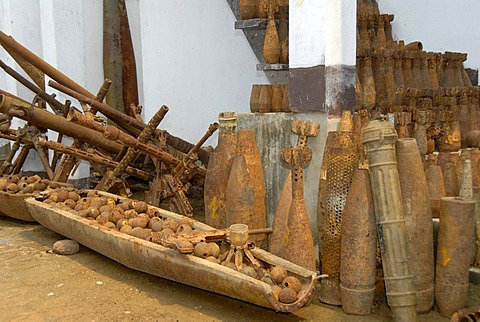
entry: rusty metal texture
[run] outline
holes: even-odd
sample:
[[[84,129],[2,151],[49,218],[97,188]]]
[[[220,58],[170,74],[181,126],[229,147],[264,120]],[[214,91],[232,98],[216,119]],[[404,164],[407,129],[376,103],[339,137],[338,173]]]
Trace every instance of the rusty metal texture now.
[[[428,188],[421,157],[416,139],[398,139],[396,146],[396,152],[398,172],[403,206],[405,217],[405,226],[408,251],[410,258],[410,266],[413,274],[416,291],[417,313],[427,313],[432,308],[434,299],[434,264],[433,233],[432,214]]]
[[[405,219],[395,152],[395,145],[397,137],[394,127],[384,120],[377,119],[369,122],[364,129],[363,145],[365,145],[369,162],[372,193],[374,199],[375,213],[381,249],[382,263],[388,303],[393,313],[395,321],[414,321],[416,317],[416,295],[413,275],[409,265],[409,259]]]
[[[103,0],[103,56],[104,76],[109,78],[113,81],[110,90],[106,95],[107,104],[128,115],[133,117],[133,112],[130,107],[131,104],[137,105],[139,103],[138,98],[138,90],[135,58],[125,2],[125,0]]]
[[[437,163],[442,169],[445,185],[446,196],[458,196],[459,190],[459,186],[457,174],[457,164],[459,157],[458,153],[452,152],[454,153],[446,152],[440,152],[438,155],[438,159]]]
[[[118,166],[118,162],[105,158],[98,154],[96,154],[72,147],[66,146],[60,143],[49,141],[44,138],[38,138],[36,143],[40,146],[44,146],[52,150],[67,154],[79,159],[85,160],[89,162],[110,168],[114,168]],[[130,165],[125,168],[125,173],[146,180],[153,180],[153,175],[145,171],[131,167]]]
[[[449,317],[456,311],[466,306],[468,298],[471,239],[472,234],[471,231],[475,226],[474,220],[475,202],[458,197],[446,197],[442,199],[441,206],[436,267],[435,300],[441,315]]]
[[[49,80],[49,86],[61,91],[68,95],[88,104],[112,120],[128,133],[136,137],[138,137],[143,129],[146,125],[135,118],[131,117],[116,110],[104,103],[99,102],[94,99],[84,95],[58,83]],[[194,146],[194,145],[170,134],[164,131],[156,130],[154,136],[159,137],[165,135],[167,144],[172,147],[184,153],[188,153]],[[204,164],[208,164],[209,154],[210,153],[201,148],[198,152],[198,157]]]
[[[33,84],[12,68],[7,65],[0,59],[0,67],[7,73],[38,96],[49,104],[54,112],[58,115],[62,114],[63,108],[64,106],[52,96],[48,94],[42,89],[38,87]]]
[[[272,226],[274,230],[270,236],[269,241],[269,251],[275,255],[282,257],[284,256],[285,246],[285,236],[289,227],[288,223],[290,208],[292,201],[292,171],[290,171],[287,177],[281,192],[277,206]],[[303,147],[307,146],[308,138],[313,137],[318,135],[321,126],[318,123],[300,120],[292,120],[292,132],[298,135],[296,147]]]
[[[251,224],[254,223],[255,209],[255,195],[251,176],[248,170],[247,164],[244,156],[238,155],[232,159],[232,163],[227,185],[225,201],[225,209],[226,213],[225,218],[225,224],[227,227],[233,224],[243,223],[251,227]]]
[[[320,243],[320,269],[323,274],[328,274],[328,278],[320,280],[320,288],[319,297],[322,302],[335,305],[341,305],[340,292],[339,286],[341,237],[342,227],[342,216],[345,203],[355,171],[358,167],[359,161],[359,156],[355,136],[352,132],[329,132],[327,138],[321,171],[319,187],[319,200],[317,217]]]
[[[427,168],[426,174],[427,186],[429,194],[430,201],[432,213],[432,218],[438,218],[440,211],[440,206],[441,198],[447,196],[445,188],[445,184],[443,174],[441,167],[437,165],[434,165]]]
[[[180,163],[181,161],[170,154],[152,145],[147,144],[113,126],[109,125],[101,124],[73,110],[69,114],[67,119],[72,123],[69,124],[77,124],[89,129],[102,133],[105,140],[113,142],[118,141],[132,148],[140,150],[150,155],[160,159],[163,162],[169,165],[174,166]]]
[[[116,167],[112,171],[108,171],[99,182],[96,187],[97,190],[101,190],[108,191],[114,184],[117,179],[134,160],[138,151],[136,148],[129,147],[127,151]],[[162,106],[154,115],[139,136],[137,140],[141,143],[146,143],[150,138],[153,132],[158,126],[168,111],[168,107]]]
[[[237,132],[237,154],[244,157],[250,177],[252,182],[254,194],[254,215],[251,222],[247,225],[253,229],[267,228],[266,197],[266,190],[263,169],[255,137],[253,130],[244,129]],[[257,235],[254,239],[257,244],[262,248],[266,248],[268,242],[266,237],[262,235]]]
[[[340,278],[340,289],[343,311],[349,314],[368,315],[371,311],[375,294],[376,266],[377,235],[373,202],[369,175],[368,170],[359,168],[355,172],[347,198],[342,217],[341,255]]]
[[[470,159],[472,162],[472,184],[475,188],[476,187],[480,186],[480,152],[479,148],[472,148],[471,150],[471,154]]]
[[[254,257],[273,266],[282,266],[301,280],[303,285],[300,291],[298,300],[291,304],[280,303],[275,297],[270,285],[240,273],[235,270],[216,264],[195,256],[180,254],[178,251],[107,228],[98,223],[82,218],[64,210],[60,210],[29,197],[26,202],[32,216],[43,226],[71,239],[75,240],[85,246],[130,268],[160,277],[234,298],[280,312],[291,312],[308,304],[313,296],[317,274],[257,248],[250,250]],[[155,207],[162,217],[169,218],[177,221],[186,217]],[[197,221],[193,221],[193,228],[201,230],[213,230],[213,228]],[[102,193],[102,194],[118,201],[118,196]]]
[[[97,146],[110,152],[117,153],[121,150],[121,145],[112,141],[105,139],[97,132],[81,126],[69,122],[64,118],[35,107],[18,99],[11,97],[0,95],[0,112],[8,114],[22,119],[41,128],[48,128],[55,131],[60,132],[66,135],[92,145]]]
[[[229,175],[233,159],[236,153],[237,139],[237,121],[235,112],[221,112],[218,117],[219,123],[218,143],[214,153],[210,157],[205,177],[204,190],[205,222],[209,225],[216,228],[226,228],[226,194]]]
[[[284,148],[281,152],[282,159],[291,167],[292,193],[292,197],[287,223],[288,230],[286,229],[283,241],[284,245],[284,257],[285,259],[310,270],[315,270],[315,253],[312,234],[304,198],[304,184],[303,169],[310,161],[312,157],[312,150],[305,146],[299,146],[294,148]]]

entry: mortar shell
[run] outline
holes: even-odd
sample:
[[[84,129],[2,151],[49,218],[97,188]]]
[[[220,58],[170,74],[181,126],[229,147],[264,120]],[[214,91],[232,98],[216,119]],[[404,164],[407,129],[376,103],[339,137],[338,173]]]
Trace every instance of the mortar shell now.
[[[417,313],[426,313],[432,308],[434,299],[434,266],[432,214],[427,183],[419,150],[415,139],[399,139],[396,144],[397,165],[399,176],[402,200],[404,210],[405,220],[406,239],[410,258],[410,266],[412,270],[416,292],[417,308]]]
[[[367,169],[357,169],[354,176],[347,198],[343,214],[341,244],[340,292],[343,311],[349,314],[368,315],[371,311],[375,293],[377,236],[369,173]]]

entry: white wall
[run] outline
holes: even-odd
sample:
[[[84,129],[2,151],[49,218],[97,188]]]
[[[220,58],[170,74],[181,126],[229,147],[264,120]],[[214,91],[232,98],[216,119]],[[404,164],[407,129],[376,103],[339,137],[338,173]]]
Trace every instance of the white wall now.
[[[406,43],[418,40],[422,42],[425,50],[442,52],[447,51],[455,51],[468,53],[468,59],[465,64],[467,68],[480,69],[480,32],[478,26],[478,18],[480,15],[480,1],[476,0],[404,0],[400,1],[396,0],[380,0],[379,3],[381,13],[387,13],[396,15],[393,26],[394,39],[404,39]]]
[[[198,141],[206,130],[209,124],[217,120],[218,113],[222,111],[248,112],[251,86],[254,83],[267,83],[265,76],[255,68],[257,61],[254,54],[242,32],[234,29],[234,16],[225,0],[140,0],[140,17],[143,72],[143,105],[146,112],[145,116],[148,120],[163,103],[171,108],[161,125],[172,134],[193,142]],[[212,138],[207,144],[216,144],[216,139]]]

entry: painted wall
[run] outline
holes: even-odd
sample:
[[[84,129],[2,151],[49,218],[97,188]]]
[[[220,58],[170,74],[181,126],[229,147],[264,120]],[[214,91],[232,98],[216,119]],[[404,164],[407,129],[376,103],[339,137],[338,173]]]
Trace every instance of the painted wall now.
[[[225,0],[168,0],[164,1],[140,0],[140,9],[141,47],[143,59],[143,90],[145,118],[149,119],[162,104],[169,106],[170,110],[161,126],[173,134],[193,142],[199,140],[211,122],[217,121],[218,112],[225,111],[248,112],[250,92],[252,83],[267,83],[265,76],[256,70],[257,60],[242,32],[234,29],[234,16]],[[212,138],[206,144],[216,144],[216,139]]]
[[[480,32],[476,25],[480,11],[480,1],[472,0],[402,0],[401,2],[397,0],[380,0],[379,5],[381,13],[387,13],[396,15],[393,26],[394,39],[404,39],[406,43],[418,40],[422,42],[425,50],[442,52],[447,51],[455,51],[468,53],[468,59],[465,64],[467,68],[480,69]]]

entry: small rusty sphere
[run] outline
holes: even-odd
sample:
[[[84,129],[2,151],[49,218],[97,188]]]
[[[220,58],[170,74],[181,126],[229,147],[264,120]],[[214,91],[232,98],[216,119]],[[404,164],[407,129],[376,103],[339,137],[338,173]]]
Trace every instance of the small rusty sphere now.
[[[240,272],[244,274],[253,278],[256,278],[257,276],[256,272],[254,268],[250,266],[243,266],[240,270]]]
[[[151,226],[152,231],[157,232],[161,232],[163,229],[163,221],[159,220],[161,221],[155,221]]]
[[[44,182],[40,181],[38,181],[34,183],[34,187],[35,191],[42,191],[46,189],[47,187],[47,186]]]
[[[97,207],[92,207],[92,206],[90,207],[86,210],[87,216],[88,217],[94,218],[95,219],[100,213]]]
[[[148,209],[148,204],[146,202],[142,201],[134,201],[133,205],[134,209],[137,213],[145,213]]]
[[[125,234],[130,234],[133,229],[131,226],[127,225],[123,225],[120,230],[120,232],[127,233]]]
[[[272,291],[276,299],[278,300],[279,294],[282,290],[282,288],[281,287],[277,285],[273,285],[272,287],[271,285]]]
[[[22,190],[29,185],[28,184],[26,181],[19,181],[17,184],[19,190]]]
[[[28,183],[34,183],[40,181],[42,178],[38,175],[35,175],[28,177],[27,180]]]
[[[203,258],[206,258],[211,255],[210,252],[210,246],[208,243],[204,242],[201,242],[196,245],[195,244],[194,252],[195,256]]]
[[[287,276],[282,282],[282,286],[285,288],[292,288],[298,293],[301,289],[302,285],[299,279],[293,276]]]
[[[212,242],[210,243],[208,243],[208,244],[210,248],[210,252],[211,256],[216,257],[218,257],[220,253],[220,248],[217,243]]]
[[[124,216],[128,219],[130,219],[138,217],[138,213],[134,210],[133,209],[129,209],[124,212]]]
[[[69,191],[68,194],[68,198],[76,202],[81,199],[80,198],[80,197],[77,192],[73,191]]]
[[[99,208],[100,213],[106,212],[108,213],[112,211],[113,210],[111,206],[109,205],[104,205]]]
[[[19,180],[19,176],[17,175],[11,175],[7,176],[7,181],[11,183],[17,183]]]
[[[92,190],[91,190],[87,192],[87,197],[91,198],[98,197],[98,193],[96,191]]]
[[[177,221],[179,225],[187,225],[191,228],[193,229],[192,220],[192,219],[185,217],[183,218],[182,218]]]
[[[7,186],[9,183],[5,180],[0,180],[0,190],[2,191],[6,191],[7,187]]]
[[[180,224],[177,229],[176,232],[180,234],[186,234],[191,232],[192,230],[191,226],[190,226],[187,224]]]
[[[139,216],[130,220],[131,222],[132,227],[136,227],[145,228],[147,227],[149,221],[149,217],[145,214],[140,214]]]
[[[64,201],[64,204],[68,206],[71,209],[75,209],[76,205],[76,202],[75,201],[71,199],[68,199]]]
[[[172,219],[165,219],[167,220],[163,221],[163,226],[164,228],[168,228],[172,230],[172,231],[176,231],[179,225],[178,226],[178,222]]]
[[[163,221],[160,219],[162,218],[156,217],[150,217],[149,223],[148,224],[148,228],[152,229],[154,223]]]
[[[107,212],[101,212],[99,216],[98,215],[96,219],[100,224],[105,225],[108,221],[109,223],[109,213]]]
[[[283,288],[279,293],[278,295],[278,299],[280,302],[288,304],[293,303],[297,300],[297,294],[294,289],[290,288]]]
[[[285,268],[281,266],[276,266],[272,268],[271,269],[270,273],[275,283],[280,284],[287,276],[288,278],[288,274]]]
[[[120,220],[122,219],[126,219],[123,209],[117,207],[111,211],[110,214],[110,218],[109,220],[114,223],[116,223]]]
[[[115,224],[109,221],[105,223],[104,226],[108,227],[109,228],[117,230]],[[98,217],[97,218],[98,220]]]
[[[53,201],[49,199],[45,199],[43,202],[43,203],[48,204],[54,204],[54,202]]]
[[[151,236],[151,231],[147,229],[144,229],[140,227],[133,227],[129,234],[135,237],[142,239],[146,239]]]
[[[57,202],[63,202],[68,199],[69,195],[69,192],[66,190],[61,190],[57,192]]]
[[[135,201],[128,199],[123,201],[122,201],[119,206],[124,210],[126,211],[127,210],[133,209],[133,202]]]
[[[34,191],[34,189],[33,184],[28,184],[24,189],[23,187],[23,192],[26,193],[33,193]]]
[[[129,220],[125,219],[121,219],[119,220],[118,220],[116,224],[116,228],[119,230],[125,225],[129,225],[130,227],[130,223]]]
[[[159,238],[167,238],[169,236],[173,235],[174,233],[171,229],[167,228],[163,229],[160,233],[159,231]]]
[[[7,186],[7,192],[11,193],[15,193],[19,191],[18,185],[15,183],[9,183]]]
[[[159,210],[153,207],[148,207],[147,211],[146,212],[147,215],[151,218],[158,218],[159,215],[160,217],[160,213]]]

